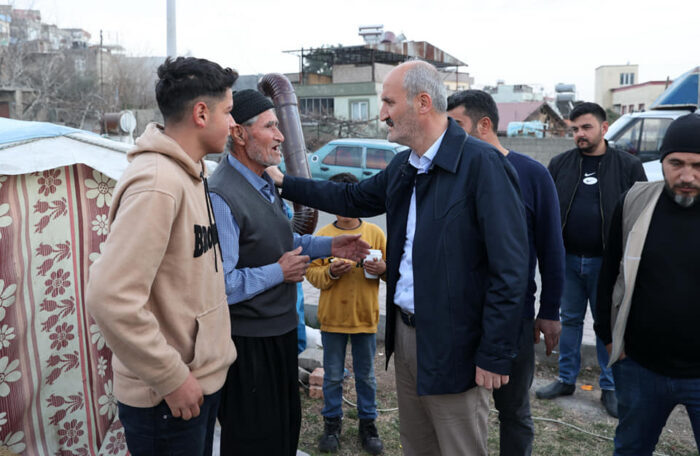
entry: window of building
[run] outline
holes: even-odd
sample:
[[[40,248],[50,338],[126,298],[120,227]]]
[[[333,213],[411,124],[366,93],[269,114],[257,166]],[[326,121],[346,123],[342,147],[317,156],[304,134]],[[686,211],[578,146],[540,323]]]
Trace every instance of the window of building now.
[[[362,157],[362,147],[350,146],[341,146],[336,147],[334,150],[327,154],[321,163],[328,165],[355,167],[361,167]]]
[[[630,104],[628,108],[628,112],[631,113],[635,112],[634,111],[634,105],[632,104]]]
[[[634,73],[620,73],[620,84],[621,86],[626,85],[633,85],[634,83]]]
[[[84,75],[86,68],[86,62],[85,58],[81,57],[77,57],[74,62],[75,72],[80,75]]]
[[[366,167],[372,169],[385,169],[394,156],[394,152],[390,150],[384,149],[371,148],[367,148],[366,159]]]
[[[625,114],[627,111],[627,106],[625,105],[623,105],[621,109],[621,114]]]
[[[334,116],[334,98],[300,98],[298,101],[299,111],[301,115],[314,116]]]
[[[366,100],[362,100],[358,101],[350,101],[350,120],[355,121],[365,121],[369,119],[369,112],[368,114],[369,102]]]
[[[616,104],[614,105],[613,106],[613,111],[618,114],[621,114],[621,106],[620,104]]]
[[[643,112],[645,109],[645,105],[644,103],[640,103],[638,106],[638,111]]]

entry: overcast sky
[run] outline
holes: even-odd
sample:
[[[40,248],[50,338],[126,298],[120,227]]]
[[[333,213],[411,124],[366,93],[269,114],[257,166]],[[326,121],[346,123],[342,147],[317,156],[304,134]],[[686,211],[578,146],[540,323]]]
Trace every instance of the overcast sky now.
[[[692,67],[700,65],[700,0],[490,0],[477,2],[470,0],[353,0],[349,1],[325,0],[292,1],[177,0],[177,53],[207,58],[236,69],[241,74],[299,71],[299,59],[281,51],[332,44],[357,45],[363,42],[357,26],[383,24],[385,30],[402,33],[410,40],[427,41],[466,63],[476,86],[493,85],[500,79],[509,84],[525,83],[541,85],[551,95],[557,82],[575,83],[580,100],[593,100],[594,71],[599,65],[628,63],[639,64],[639,81],[673,79]],[[0,0],[20,8],[40,9],[43,21],[63,27],[83,28],[91,33],[93,42],[98,42],[100,29],[105,31],[105,43],[119,42],[129,54],[165,56],[166,52],[166,0]]]

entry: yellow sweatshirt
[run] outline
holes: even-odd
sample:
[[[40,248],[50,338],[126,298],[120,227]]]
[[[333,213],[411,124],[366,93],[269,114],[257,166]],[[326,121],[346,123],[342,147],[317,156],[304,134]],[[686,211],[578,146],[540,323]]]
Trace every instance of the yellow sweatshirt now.
[[[358,264],[347,273],[336,280],[331,279],[329,272],[331,258],[316,259],[311,263],[305,276],[310,283],[321,290],[318,311],[318,317],[322,331],[351,334],[358,333],[376,333],[379,319],[378,293],[379,279],[367,279],[364,275],[364,269]],[[317,236],[335,236],[345,234],[361,234],[362,239],[370,244],[370,249],[377,249],[382,251],[382,256],[386,260],[386,238],[381,228],[374,224],[362,221],[360,226],[353,230],[345,230],[336,228],[333,224],[326,225],[317,232]]]
[[[236,352],[230,334],[230,323],[221,258],[208,233],[211,228],[204,185],[200,176],[204,162],[194,162],[174,140],[163,133],[159,126],[151,123],[127,156],[130,163],[116,186],[109,214],[110,230],[100,257],[90,268],[86,296],[88,310],[99,326],[107,343],[113,352],[114,394],[119,401],[134,407],[152,407],[184,383],[191,371],[206,394],[212,394],[222,387],[230,364],[235,360]]]

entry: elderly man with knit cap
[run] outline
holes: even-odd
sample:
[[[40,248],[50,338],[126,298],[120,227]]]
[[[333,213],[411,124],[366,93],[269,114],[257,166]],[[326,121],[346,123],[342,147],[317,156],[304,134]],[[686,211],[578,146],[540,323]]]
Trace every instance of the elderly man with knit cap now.
[[[221,455],[296,455],[301,420],[300,399],[298,394],[296,283],[302,281],[310,260],[319,257],[337,256],[359,261],[368,253],[368,244],[361,240],[359,235],[330,237],[301,236],[294,234],[281,199],[265,169],[281,162],[280,147],[284,139],[271,101],[255,90],[243,90],[233,94],[234,107],[231,113],[236,124],[231,130],[228,148],[230,153],[220,164],[209,180],[209,188],[221,244],[227,297],[230,311],[232,337],[239,354],[237,361],[230,369],[223,389],[219,417],[222,428]]]
[[[617,206],[611,224],[608,249],[605,253],[599,281],[595,331],[605,344],[610,355],[618,402],[619,421],[615,438],[615,455],[651,455],[669,415],[677,404],[686,406],[697,444],[700,448],[700,332],[697,327],[700,317],[700,203],[700,114],[689,114],[675,120],[668,128],[661,147],[661,158],[664,181],[636,183],[626,194]]]

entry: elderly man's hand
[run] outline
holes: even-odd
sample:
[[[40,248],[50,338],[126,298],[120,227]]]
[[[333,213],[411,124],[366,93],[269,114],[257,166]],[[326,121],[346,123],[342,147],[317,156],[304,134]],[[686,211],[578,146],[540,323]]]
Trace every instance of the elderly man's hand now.
[[[309,265],[310,257],[306,255],[301,255],[302,247],[297,247],[295,250],[286,252],[282,255],[278,261],[282,269],[284,280],[284,282],[290,283],[297,282],[301,282]]]
[[[503,375],[484,370],[477,366],[476,367],[476,372],[475,379],[478,386],[481,386],[489,390],[497,389],[509,383],[509,375]]]
[[[534,325],[534,343],[537,344],[540,340],[540,332],[544,334],[544,338],[546,349],[546,355],[549,356],[554,348],[558,345],[561,332],[561,323],[557,320],[549,320],[537,318]]]
[[[268,167],[265,171],[269,176],[277,187],[281,187],[284,179],[284,174],[279,170],[278,166],[275,165]]]
[[[340,235],[333,238],[331,248],[331,254],[336,257],[349,259],[358,262],[364,259],[369,253],[369,244],[361,239],[361,235]]]

